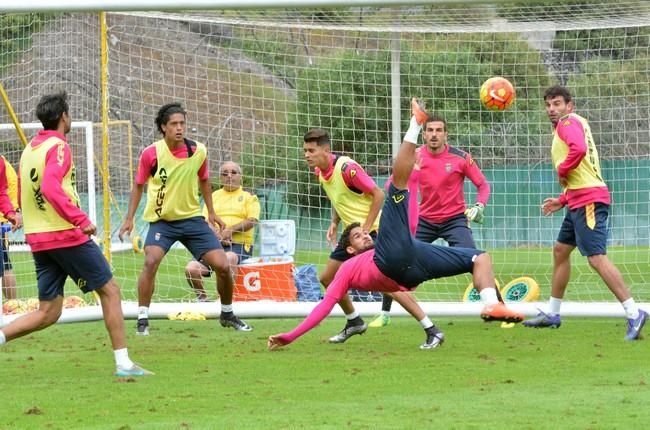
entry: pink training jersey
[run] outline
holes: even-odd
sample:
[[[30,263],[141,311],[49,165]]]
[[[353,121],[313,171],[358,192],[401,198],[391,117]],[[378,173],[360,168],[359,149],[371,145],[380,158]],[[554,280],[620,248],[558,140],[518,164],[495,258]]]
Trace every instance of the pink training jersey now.
[[[146,184],[153,168],[157,163],[156,149],[154,145],[149,145],[141,153],[135,180],[138,185],[142,185]],[[172,154],[177,158],[188,158],[188,153],[186,145],[181,145],[170,150]],[[206,159],[201,166],[198,172],[198,176],[200,180],[209,180],[209,172],[206,157]]]
[[[333,280],[326,290],[324,298],[312,311],[300,325],[290,332],[279,336],[289,344],[317,325],[328,316],[334,307],[347,293],[350,288],[367,291],[378,291],[385,292],[410,291],[382,273],[374,261],[375,250],[371,249],[349,259],[340,266]]]
[[[370,194],[376,186],[376,184],[372,178],[368,175],[358,163],[351,161],[342,166],[341,170],[341,174],[345,184],[350,190],[355,190],[361,193]],[[322,174],[324,180],[328,180],[332,176],[337,157],[335,154],[331,154],[329,164],[326,170],[322,170],[316,167],[314,172],[317,178]]]
[[[572,116],[568,116],[558,123],[556,130],[558,137],[568,145],[568,153],[563,162],[558,165],[557,169],[558,177],[562,178],[566,178],[571,170],[575,169],[579,165],[586,155],[588,151],[584,129],[582,125],[578,119]],[[583,207],[591,203],[598,202],[606,204],[610,204],[611,200],[609,191],[607,187],[590,187],[578,189],[569,189],[559,197],[562,204],[567,205],[572,209]]]
[[[31,147],[36,147],[51,137],[56,137],[67,143],[62,146],[63,152],[63,161],[59,165],[58,153],[59,145],[53,147],[46,153],[44,171],[41,186],[41,191],[44,197],[62,218],[73,224],[76,228],[59,231],[26,234],[26,241],[33,252],[76,246],[89,241],[89,237],[80,230],[91,224],[91,221],[83,210],[74,204],[62,188],[62,180],[72,167],[72,155],[65,136],[53,130],[42,130],[30,142]],[[18,195],[20,199],[20,181],[18,181],[19,187]]]
[[[466,208],[463,187],[465,176],[476,186],[478,193],[476,201],[486,206],[490,193],[490,186],[485,177],[470,154],[446,144],[444,151],[439,154],[432,154],[426,147],[421,150],[420,190],[421,198],[419,209],[420,217],[432,223],[441,223],[464,212]]]

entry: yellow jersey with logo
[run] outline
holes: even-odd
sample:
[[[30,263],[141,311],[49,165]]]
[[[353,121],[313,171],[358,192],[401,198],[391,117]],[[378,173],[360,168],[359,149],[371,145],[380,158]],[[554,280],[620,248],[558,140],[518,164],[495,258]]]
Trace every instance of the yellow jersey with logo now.
[[[576,114],[572,113],[560,119],[559,126],[561,126],[563,122],[568,121],[569,117],[578,120],[583,127],[587,152],[577,167],[569,171],[567,178],[567,189],[571,190],[598,187],[607,187],[602,176],[598,153],[589,125],[586,119]],[[553,164],[556,169],[566,158],[569,152],[569,147],[567,143],[560,138],[556,129],[554,133],[551,150],[552,160]]]
[[[341,173],[342,166],[346,163],[353,161],[349,157],[341,156],[336,161],[332,175],[328,180],[324,179],[322,174],[319,174],[319,180],[331,203],[343,223],[344,228],[351,223],[358,222],[362,224],[366,221],[372,202],[372,196],[368,194],[354,192],[347,187]],[[373,223],[371,230],[378,230],[380,213]]]
[[[20,161],[20,182],[22,214],[25,234],[53,232],[73,229],[77,227],[61,217],[53,207],[44,197],[41,190],[42,181],[45,168],[46,157],[49,150],[57,146],[57,156],[63,164],[64,150],[66,142],[57,137],[49,137],[37,146],[27,145],[23,151]],[[62,189],[75,206],[80,207],[80,203],[76,188],[74,164],[71,160],[71,166],[62,179]]]
[[[241,187],[233,191],[228,191],[222,188],[212,193],[212,200],[216,214],[223,220],[227,227],[235,225],[247,219],[252,219],[259,220],[260,212],[261,211],[258,197],[244,190]],[[254,244],[254,227],[244,232],[232,232],[232,243],[239,243],[250,246]],[[203,216],[207,219],[208,214],[207,207],[203,207]]]
[[[147,185],[147,203],[143,215],[143,219],[149,222],[155,222],[160,220],[173,221],[185,219],[201,215],[201,210],[199,200],[198,172],[207,156],[206,145],[196,142],[196,151],[188,158],[177,158],[170,151],[164,139],[162,139],[152,144],[156,148],[157,170],[149,177]]]
[[[0,156],[1,160],[5,166],[5,173],[7,181],[8,186],[7,193],[12,204],[13,208],[18,208],[18,198],[17,194],[18,188],[18,180],[16,172],[13,167],[4,156]],[[0,213],[0,223],[6,223],[8,220]]]

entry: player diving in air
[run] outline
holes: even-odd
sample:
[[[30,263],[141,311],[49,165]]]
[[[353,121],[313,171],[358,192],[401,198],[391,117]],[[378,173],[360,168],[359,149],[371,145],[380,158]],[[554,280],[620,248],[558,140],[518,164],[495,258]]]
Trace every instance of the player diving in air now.
[[[507,308],[497,297],[491,260],[487,253],[476,249],[443,247],[415,240],[409,230],[408,204],[409,200],[408,181],[416,159],[416,142],[422,126],[428,116],[418,105],[417,100],[413,98],[410,125],[393,165],[393,182],[390,186],[383,208],[376,242],[357,225],[350,224],[343,233],[341,240],[347,251],[355,256],[342,264],[326,291],[323,299],[312,311],[303,322],[290,332],[273,335],[268,338],[268,348],[272,350],[290,343],[316,326],[328,315],[339,300],[352,288],[385,292],[410,291],[427,280],[472,272],[473,282],[485,304],[480,316],[486,321],[522,322],[524,315]],[[438,346],[444,341],[444,334],[438,330]]]

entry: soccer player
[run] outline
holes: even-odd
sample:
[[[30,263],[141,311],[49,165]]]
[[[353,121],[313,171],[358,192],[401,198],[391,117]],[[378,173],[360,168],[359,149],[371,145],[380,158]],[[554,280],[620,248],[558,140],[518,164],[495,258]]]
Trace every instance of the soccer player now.
[[[424,124],[422,134],[424,146],[419,148],[421,163],[420,170],[418,175],[421,199],[418,209],[419,213],[417,227],[415,235],[416,239],[430,243],[442,237],[451,247],[476,248],[468,221],[472,221],[482,224],[484,220],[483,212],[490,195],[490,186],[484,175],[471,155],[448,144],[448,131],[445,119],[437,116],[428,116]],[[391,295],[384,295],[381,314],[368,325],[372,327],[381,327],[390,323]],[[467,209],[463,188],[465,178],[469,179],[477,189],[476,203]],[[417,193],[411,193],[411,199],[417,199]]]
[[[220,179],[222,187],[211,194],[215,212],[225,223],[226,228],[216,232],[225,252],[234,278],[236,274],[237,266],[243,259],[253,256],[254,228],[258,224],[260,213],[260,206],[258,197],[242,189],[242,174],[241,167],[235,162],[227,161],[220,167]],[[202,277],[208,277],[212,274],[210,268],[202,261],[192,260],[186,264],[185,272],[188,283],[193,287],[199,301],[208,300],[203,285]],[[206,219],[208,214],[207,207],[203,207],[203,215]]]
[[[233,282],[226,254],[210,226],[226,227],[214,211],[207,162],[207,150],[204,144],[186,138],[186,112],[179,103],[169,103],[160,108],[154,121],[163,138],[146,147],[141,154],[135,182],[131,193],[127,215],[119,231],[120,240],[133,230],[133,219],[143,193],[145,184],[147,184],[147,199],[143,219],[150,223],[144,246],[145,259],[143,269],[138,280],[138,317],[135,334],[149,336],[149,308],[154,290],[155,277],[161,261],[175,242],[179,241],[191,252],[195,259],[204,261],[216,274],[221,306],[220,324],[224,327],[232,327],[239,331],[251,331],[251,327],[234,315],[232,304]],[[198,196],[200,191],[207,209],[207,223],[202,215]]]
[[[352,256],[336,240],[338,224],[342,221],[345,227],[357,221],[364,231],[375,237],[378,227],[378,217],[384,197],[383,193],[361,166],[349,157],[337,156],[331,152],[329,134],[321,129],[315,128],[309,130],[304,136],[304,147],[305,158],[310,168],[315,168],[315,173],[332,204],[332,220],[325,237],[330,244],[337,244],[319,278],[326,290],[341,264]],[[328,340],[332,343],[343,343],[353,335],[362,334],[367,330],[367,326],[354,307],[348,295],[346,294],[341,297],[339,304],[346,315],[346,325],[339,333]],[[396,300],[421,323],[425,330],[433,325],[412,297],[407,294],[396,294]]]
[[[2,292],[7,300],[16,298],[16,280],[9,254],[9,247],[8,232],[15,229],[11,223],[7,224],[8,220],[3,216],[0,215],[0,224],[2,224],[2,230],[1,241],[4,272],[2,276]],[[4,178],[7,185],[7,193],[15,212],[20,212],[18,204],[18,182],[17,175],[13,167],[4,156],[0,156],[0,169],[4,169],[0,173]]]
[[[393,165],[393,182],[390,186],[387,198],[383,206],[377,239],[373,241],[372,237],[362,228],[352,225],[345,229],[341,242],[347,251],[356,255],[343,263],[325,293],[325,297],[302,323],[291,332],[273,335],[268,338],[268,348],[272,350],[290,343],[314,327],[328,315],[336,303],[352,288],[385,292],[408,291],[427,280],[471,272],[474,283],[485,304],[480,316],[487,321],[496,320],[514,322],[523,321],[523,314],[510,310],[497,299],[491,260],[489,254],[476,249],[444,247],[415,240],[410,233],[408,215],[409,195],[407,185],[415,160],[415,143],[427,115],[419,108],[417,101],[413,99],[410,125]],[[439,331],[438,345],[444,340],[444,335]]]
[[[545,91],[544,96],[546,111],[554,129],[551,151],[552,161],[557,173],[559,183],[564,190],[558,198],[546,198],[542,205],[542,212],[546,217],[568,205],[553,251],[554,263],[550,298],[547,311],[523,323],[527,327],[541,328],[546,327],[557,328],[561,325],[560,308],[570,277],[570,255],[576,247],[602,279],[624,308],[628,322],[625,340],[637,340],[648,317],[647,312],[638,308],[628,289],[620,272],[606,255],[607,223],[610,201],[610,193],[602,177],[597,148],[587,120],[574,113],[574,103],[568,89],[561,86],[552,86]]]
[[[25,235],[34,257],[40,308],[15,320],[0,331],[0,344],[45,328],[55,323],[61,315],[64,295],[64,284],[69,276],[84,293],[95,291],[99,297],[106,327],[113,347],[116,366],[115,376],[140,376],[152,374],[131,361],[128,355],[121,304],[120,290],[100,249],[89,236],[96,233],[96,227],[80,207],[75,182],[75,169],[70,148],[66,140],[71,124],[66,92],[42,96],[36,108],[36,114],[44,128],[25,148],[20,159],[20,203],[23,210]],[[17,227],[20,223],[10,204],[4,203],[1,209],[9,220]]]

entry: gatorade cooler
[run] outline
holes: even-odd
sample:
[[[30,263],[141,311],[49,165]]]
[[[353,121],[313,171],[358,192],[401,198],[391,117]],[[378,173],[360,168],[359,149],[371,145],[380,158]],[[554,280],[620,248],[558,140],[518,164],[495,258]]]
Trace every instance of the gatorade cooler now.
[[[293,277],[293,255],[295,251],[295,223],[291,220],[266,220],[259,223],[260,257],[255,257],[245,260],[238,266],[233,295],[235,301],[272,300],[277,301],[296,301],[297,293]]]

